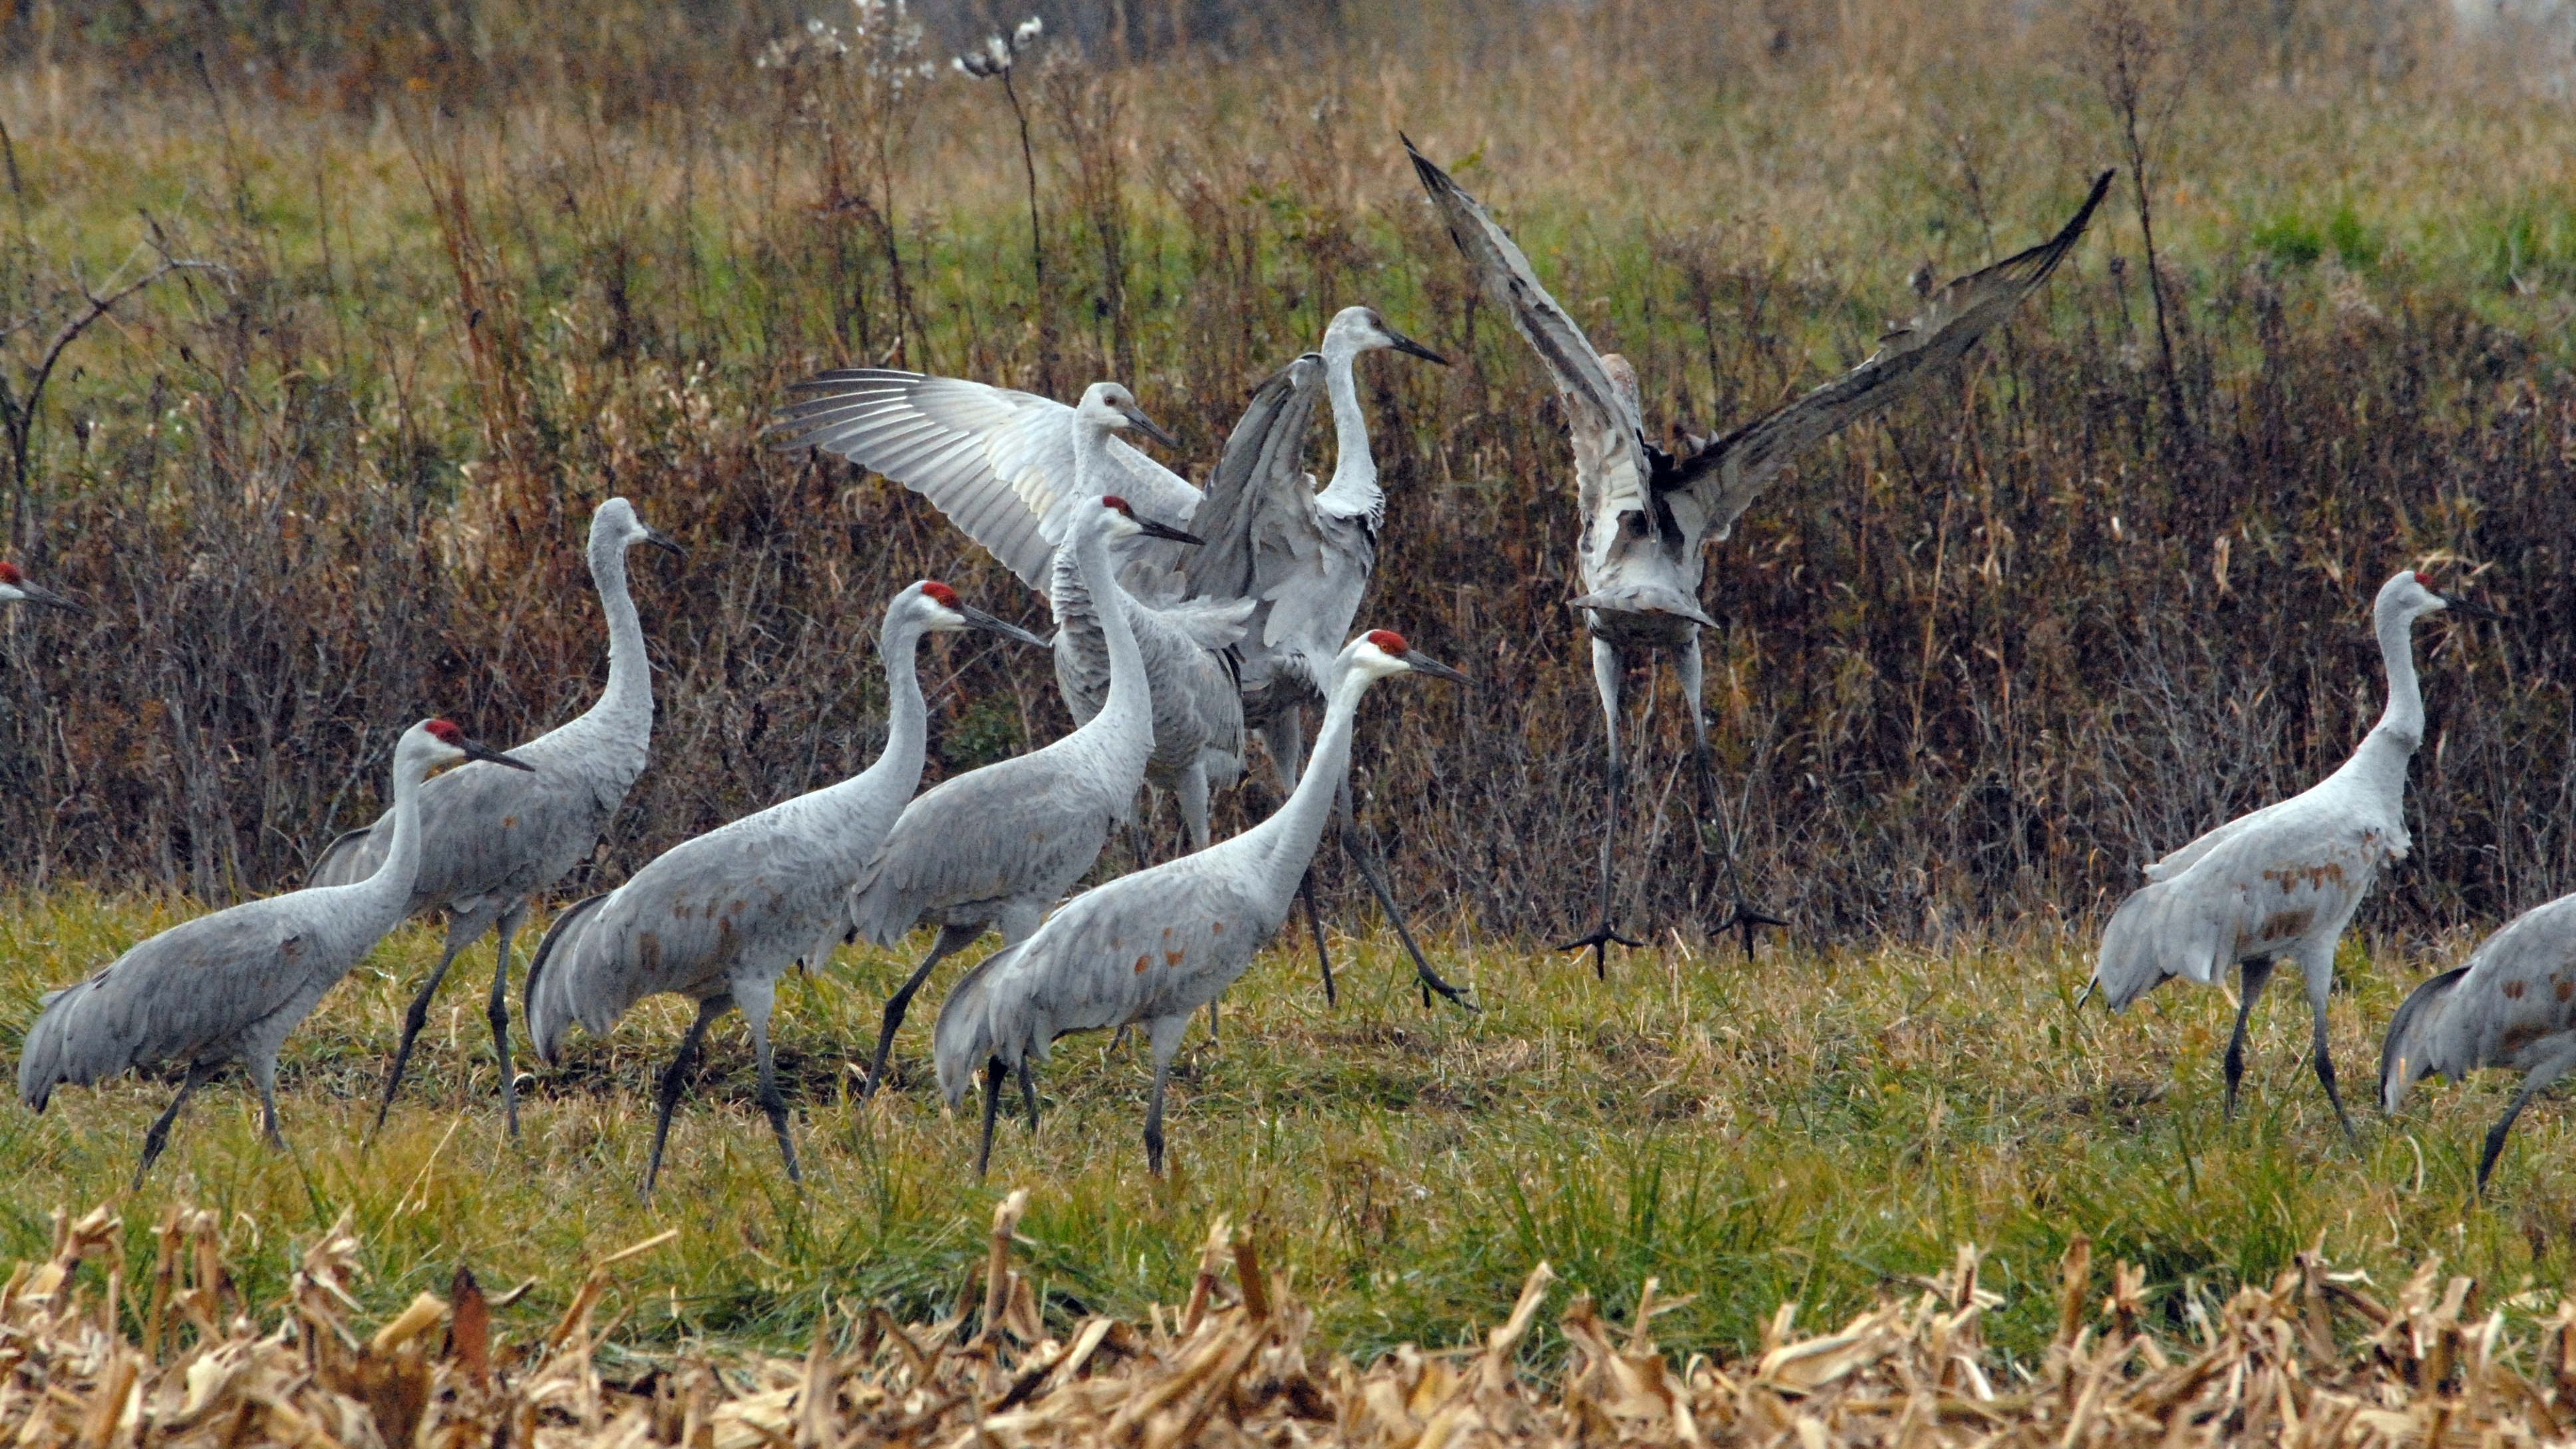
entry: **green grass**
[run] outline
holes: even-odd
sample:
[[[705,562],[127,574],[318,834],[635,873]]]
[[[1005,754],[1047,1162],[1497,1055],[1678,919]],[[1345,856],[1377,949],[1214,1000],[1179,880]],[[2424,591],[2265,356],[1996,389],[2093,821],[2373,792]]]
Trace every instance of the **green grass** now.
[[[1194,1028],[1173,1086],[1170,1179],[1147,1177],[1138,1138],[1148,1072],[1135,1048],[1069,1038],[1040,1077],[1047,1110],[1037,1138],[1006,1124],[987,1184],[973,1179],[975,1103],[944,1113],[922,1056],[938,995],[927,993],[899,1045],[900,1089],[862,1109],[848,1095],[898,958],[846,950],[828,975],[784,984],[776,1030],[808,1183],[791,1188],[750,1095],[748,1047],[736,1024],[712,1036],[709,1071],[678,1113],[660,1195],[638,1196],[650,1129],[649,1077],[677,1040],[685,1009],[666,997],[538,1076],[520,1146],[502,1141],[481,1003],[489,946],[463,962],[434,1010],[410,1086],[381,1138],[364,1132],[406,996],[436,954],[437,934],[414,926],[392,936],[293,1038],[280,1073],[287,1155],[263,1148],[247,1086],[230,1077],[202,1095],[140,1195],[121,1196],[141,1131],[168,1096],[159,1079],[60,1091],[46,1116],[0,1110],[0,1255],[40,1253],[51,1208],[120,1200],[134,1255],[166,1200],[184,1191],[221,1214],[251,1303],[274,1298],[302,1245],[346,1208],[365,1241],[373,1306],[389,1309],[468,1262],[487,1284],[544,1281],[512,1314],[523,1329],[548,1320],[588,1259],[674,1226],[679,1242],[621,1271],[635,1336],[792,1347],[827,1301],[935,1314],[964,1288],[998,1193],[1032,1188],[1027,1254],[1060,1316],[1184,1299],[1206,1224],[1219,1212],[1250,1224],[1317,1310],[1328,1342],[1359,1354],[1407,1341],[1446,1346],[1499,1319],[1538,1259],[1617,1309],[1649,1275],[1698,1298],[1659,1335],[1669,1347],[1743,1352],[1781,1299],[1800,1300],[1804,1323],[1841,1316],[1893,1279],[1941,1267],[1961,1241],[1994,1249],[1998,1343],[2025,1355],[2047,1339],[2055,1313],[2046,1281],[2069,1233],[2092,1233],[2098,1258],[2142,1261],[2177,1334],[2188,1297],[2267,1277],[2320,1237],[2331,1260],[2390,1279],[2431,1248],[2503,1291],[2565,1279],[2576,1184],[2565,1113],[2546,1102],[2524,1117],[2484,1209],[2468,1197],[2477,1140],[2510,1089],[2503,1077],[2426,1091],[2394,1125],[2370,1110],[2375,1026],[2432,961],[2348,948],[2333,1035],[2363,1137],[2346,1148],[2302,1059],[2306,1012],[2286,985],[2261,1010],[2244,1116],[2219,1122],[2217,1058],[2230,1013],[2219,992],[2169,987],[2123,1018],[2072,1011],[2084,942],[1765,952],[1759,962],[1669,948],[1615,959],[1606,984],[1566,958],[1451,945],[1439,964],[1477,983],[1484,1013],[1423,1012],[1386,942],[1341,940],[1343,1002],[1326,1010],[1303,941],[1267,953],[1228,999],[1221,1045]],[[14,1039],[41,989],[77,978],[171,917],[167,907],[69,892],[17,903],[0,921],[0,988]]]

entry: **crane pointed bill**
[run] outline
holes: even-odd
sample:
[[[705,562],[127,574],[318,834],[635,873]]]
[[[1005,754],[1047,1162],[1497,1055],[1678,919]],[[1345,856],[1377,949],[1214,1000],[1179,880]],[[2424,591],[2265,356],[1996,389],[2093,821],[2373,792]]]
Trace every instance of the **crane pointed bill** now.
[[[1401,657],[1409,669],[1460,684],[1473,684],[1471,677],[1452,667],[1435,660],[1417,651],[1409,650]]]
[[[648,526],[643,533],[641,541],[648,545],[667,551],[685,564],[688,557],[686,549],[668,536]]]
[[[1137,407],[1127,406],[1118,409],[1128,422],[1151,438],[1167,447],[1176,448],[1180,446],[1179,440],[1154,422]]]
[[[2454,595],[2446,594],[2437,594],[2445,606],[2446,610],[2469,618],[2499,621],[2509,621],[2510,617],[2496,610]]]
[[[1383,327],[1394,350],[1443,366],[1449,366],[1448,360],[1442,355],[1391,327]]]
[[[45,606],[77,614],[86,614],[90,612],[86,606],[66,596],[22,580],[15,587],[24,602]]]
[[[1197,535],[1144,517],[1136,517],[1135,521],[1146,535],[1191,545],[1204,545],[1205,539]]]
[[[461,739],[455,744],[469,759],[489,762],[532,773],[536,772],[536,767],[502,752],[494,750],[468,739]]]
[[[1049,641],[1040,638],[1028,630],[961,603],[954,609],[972,628],[993,632],[1023,643],[1042,648],[1049,647]]]

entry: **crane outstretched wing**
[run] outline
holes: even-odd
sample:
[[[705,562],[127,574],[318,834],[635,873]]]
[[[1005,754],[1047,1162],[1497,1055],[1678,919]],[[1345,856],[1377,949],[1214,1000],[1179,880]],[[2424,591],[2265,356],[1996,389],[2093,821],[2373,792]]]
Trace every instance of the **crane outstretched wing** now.
[[[1656,475],[1653,487],[1691,539],[1724,538],[1751,500],[1799,451],[1885,408],[1961,357],[2048,277],[2078,241],[2115,175],[2106,169],[2074,216],[2048,241],[1942,286],[1914,320],[1885,334],[1876,353],[1858,367],[1768,415],[1711,442]]]
[[[1262,567],[1269,550],[1315,536],[1312,480],[1302,469],[1303,445],[1324,371],[1321,356],[1305,353],[1257,387],[1227,442],[1193,529],[1207,540],[1182,565],[1188,593],[1219,600],[1262,598]]]
[[[887,369],[844,369],[824,372],[790,389],[800,397],[779,411],[771,434],[781,448],[818,448],[847,458],[928,498],[943,514],[1043,596],[1055,547],[1062,538],[1074,485],[1073,408],[1050,399],[981,383]],[[1114,490],[1147,516],[1178,527],[1190,523],[1201,498],[1201,490],[1119,439],[1111,439],[1107,453],[1124,475]]]
[[[1457,247],[1468,260],[1488,300],[1503,311],[1546,364],[1566,407],[1584,509],[1590,519],[1637,510],[1652,533],[1655,519],[1645,494],[1648,467],[1636,405],[1613,381],[1606,364],[1574,322],[1537,280],[1527,259],[1484,207],[1404,139],[1407,153]]]

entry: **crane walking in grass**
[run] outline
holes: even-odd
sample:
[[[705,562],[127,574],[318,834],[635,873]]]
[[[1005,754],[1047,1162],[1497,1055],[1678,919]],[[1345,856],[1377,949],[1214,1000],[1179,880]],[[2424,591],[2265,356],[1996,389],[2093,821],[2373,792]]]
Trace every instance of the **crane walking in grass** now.
[[[2404,822],[2403,798],[2409,762],[2422,740],[2425,717],[2410,643],[2414,620],[2444,610],[2490,619],[2494,612],[2434,590],[2425,575],[2402,570],[2379,589],[2372,612],[2389,688],[2383,715],[2346,764],[2309,790],[2221,825],[2144,869],[2149,882],[2126,898],[2106,927],[2088,994],[2097,986],[2116,1013],[2172,976],[2212,985],[2230,964],[2240,968],[2240,1000],[2225,1059],[2224,1117],[2233,1118],[2250,1012],[2278,962],[2287,959],[2302,972],[2312,1013],[2314,1069],[2348,1138],[2352,1133],[2329,1056],[2327,1011],[2336,943],[2383,865],[2404,858],[2412,843]]]
[[[2576,895],[2569,895],[2525,912],[2481,945],[2465,966],[2440,974],[2417,986],[2392,1019],[2384,1042],[2379,1079],[2382,1111],[2394,1115],[2415,1082],[2428,1075],[2444,1075],[2456,1081],[2481,1068],[2517,1070],[2526,1074],[2520,1090],[2487,1135],[2475,1179],[2481,1196],[2511,1128],[2530,1101],[2576,1064]]]
[[[885,1080],[893,1040],[913,998],[938,962],[998,926],[1006,944],[1026,939],[1046,911],[1092,867],[1113,824],[1130,820],[1153,742],[1151,705],[1137,643],[1127,623],[1123,592],[1110,583],[1110,542],[1140,533],[1195,544],[1195,536],[1138,516],[1125,500],[1113,494],[1076,508],[1067,541],[1085,581],[1100,600],[1111,664],[1108,700],[1090,721],[1048,747],[951,778],[911,802],[849,896],[849,921],[857,937],[890,947],[925,918],[941,927],[930,953],[888,1001],[863,1094],[872,1096]],[[1140,416],[1123,388],[1097,383],[1084,400],[1085,459],[1096,462],[1110,432]]]
[[[432,999],[456,957],[487,930],[497,929],[496,969],[487,1005],[509,1133],[518,1136],[515,1084],[508,1040],[507,984],[514,937],[532,902],[592,851],[647,762],[654,705],[644,639],[627,583],[626,551],[640,542],[686,558],[677,543],[644,524],[627,499],[612,497],[594,512],[587,557],[610,632],[609,673],[605,691],[588,712],[513,751],[540,769],[533,779],[471,766],[439,776],[423,792],[422,858],[410,906],[415,914],[443,908],[449,921],[441,958],[409,1006],[375,1121],[380,1128],[397,1092]],[[332,841],[310,874],[312,885],[341,884],[371,876],[390,848],[386,819]]]
[[[792,1181],[802,1179],[773,1065],[768,1029],[776,979],[798,956],[819,967],[847,923],[846,895],[918,786],[925,754],[926,710],[914,663],[918,644],[929,632],[981,629],[1044,648],[1036,636],[963,604],[947,585],[927,580],[900,592],[887,608],[879,640],[889,699],[888,739],[876,762],[849,780],[786,801],[685,842],[655,859],[617,890],[575,904],[558,917],[539,946],[528,971],[526,1025],[538,1058],[553,1064],[573,1021],[601,1036],[637,1001],[662,992],[693,996],[700,1008],[661,1082],[645,1191],[654,1188],[673,1109],[711,1023],[729,1007],[742,1011],[757,1057],[759,1092]]]
[[[1465,676],[1418,653],[1397,633],[1376,630],[1352,642],[1337,658],[1315,751],[1288,802],[1262,824],[1208,849],[1110,882],[1075,898],[1025,941],[997,952],[964,978],[942,1007],[934,1037],[938,1082],[953,1108],[983,1067],[985,1099],[978,1174],[987,1166],[1005,1073],[1016,1070],[1034,1131],[1037,1107],[1030,1069],[1056,1038],[1075,1032],[1141,1025],[1150,1043],[1155,1075],[1143,1136],[1151,1172],[1161,1174],[1164,1151],[1162,1124],[1169,1067],[1189,1017],[1232,985],[1285,919],[1319,841],[1349,759],[1356,710],[1370,684],[1397,673],[1420,672],[1462,682]]]
[[[1800,452],[1917,390],[1962,356],[2050,275],[2079,239],[2112,178],[2104,171],[2073,218],[2051,240],[1930,292],[1921,315],[1884,335],[1876,352],[1855,370],[1724,436],[1687,440],[1682,453],[1668,453],[1645,441],[1637,376],[1623,357],[1600,354],[1538,281],[1526,257],[1480,204],[1406,141],[1408,156],[1489,301],[1509,318],[1547,365],[1567,414],[1583,523],[1579,564],[1586,592],[1568,602],[1583,612],[1606,727],[1605,820],[1595,926],[1558,949],[1594,952],[1597,973],[1606,971],[1607,944],[1639,945],[1614,927],[1611,866],[1622,781],[1618,731],[1623,674],[1629,654],[1650,647],[1676,654],[1680,688],[1690,710],[1699,785],[1723,855],[1733,910],[1711,935],[1740,930],[1749,959],[1757,926],[1784,923],[1748,899],[1739,876],[1732,832],[1716,787],[1707,738],[1699,629],[1717,626],[1697,602],[1706,542],[1725,540],[1750,501]]]
[[[67,597],[29,581],[17,566],[0,560],[0,603],[25,603],[77,613],[88,612],[83,606]]]
[[[415,874],[423,860],[423,777],[437,765],[468,759],[523,772],[531,765],[475,744],[448,720],[432,718],[405,731],[394,750],[393,807],[380,825],[386,841],[375,870],[355,882],[307,888],[242,904],[182,923],[140,943],[88,980],[46,996],[22,1049],[18,1085],[23,1102],[41,1114],[58,1084],[87,1085],[132,1069],[172,1063],[185,1066],[184,1080],[169,1106],[147,1131],[134,1180],[137,1188],[164,1147],[170,1127],[191,1095],[229,1061],[244,1060],[261,1100],[264,1132],[272,1145],[282,1146],[273,1091],[281,1043],[350,968],[411,912]]]

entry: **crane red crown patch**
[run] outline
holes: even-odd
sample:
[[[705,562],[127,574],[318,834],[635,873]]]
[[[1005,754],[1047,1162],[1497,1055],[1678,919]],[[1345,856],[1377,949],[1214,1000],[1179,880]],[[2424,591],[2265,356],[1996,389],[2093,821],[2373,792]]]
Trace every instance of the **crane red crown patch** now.
[[[952,588],[939,581],[925,581],[921,587],[922,593],[944,607],[955,609],[959,606],[958,596]]]
[[[1101,500],[1103,506],[1132,516],[1132,509],[1126,500],[1116,495],[1104,495]]]
[[[15,586],[23,583],[23,576],[15,565],[0,560],[0,584]]]
[[[1400,657],[1410,652],[1409,643],[1402,635],[1390,630],[1375,630],[1365,636],[1371,643],[1386,653]]]
[[[2424,587],[2429,588],[2433,587],[2433,581],[2425,573],[2418,571],[2413,575],[2417,583]]]
[[[463,733],[460,727],[445,718],[436,718],[429,721],[426,726],[427,731],[434,737],[449,745],[457,745],[463,740]]]

